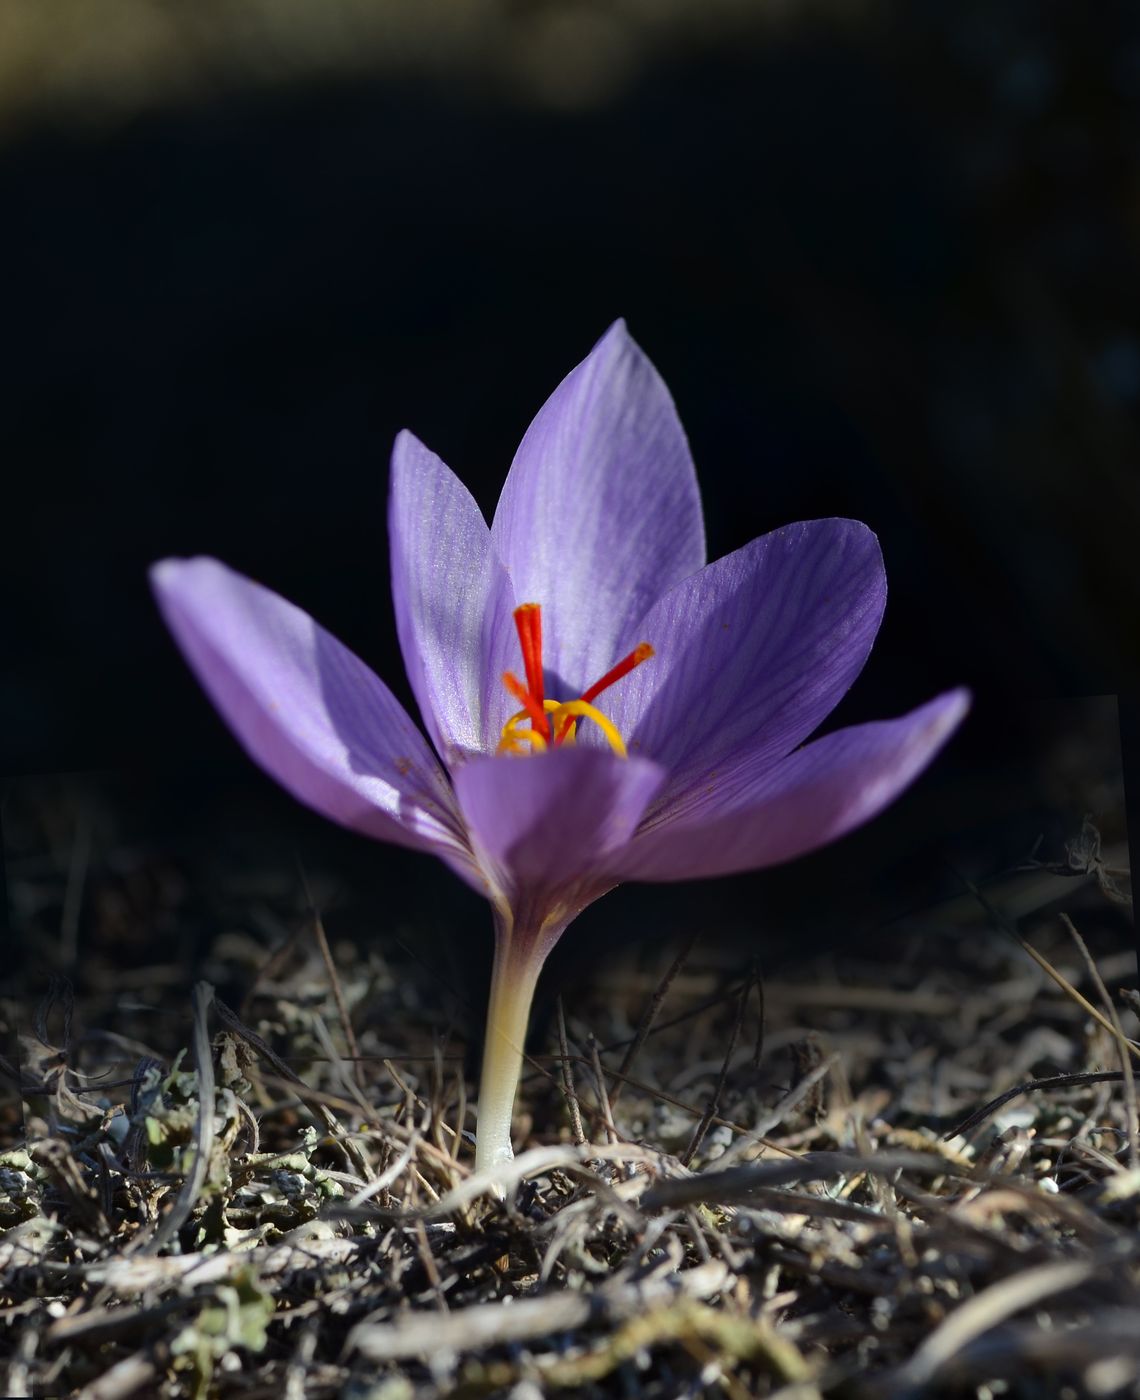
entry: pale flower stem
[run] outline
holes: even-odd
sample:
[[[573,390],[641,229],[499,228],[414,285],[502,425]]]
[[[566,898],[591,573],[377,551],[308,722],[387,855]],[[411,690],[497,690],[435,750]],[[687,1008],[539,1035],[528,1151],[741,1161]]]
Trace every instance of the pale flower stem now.
[[[512,948],[510,934],[500,930],[497,935],[491,985],[477,1115],[476,1171],[493,1168],[513,1158],[511,1135],[513,1108],[521,1071],[524,1047],[532,1000],[542,961],[538,957],[521,958]]]

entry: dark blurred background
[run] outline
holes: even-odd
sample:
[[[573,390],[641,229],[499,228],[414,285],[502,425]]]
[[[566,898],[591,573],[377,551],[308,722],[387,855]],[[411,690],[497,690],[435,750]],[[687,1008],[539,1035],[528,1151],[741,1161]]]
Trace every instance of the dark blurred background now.
[[[838,514],[866,519],[881,537],[892,591],[876,653],[834,722],[896,714],[959,682],[975,688],[975,715],[944,759],[885,822],[787,872],[655,897],[623,891],[605,919],[681,927],[716,908],[749,930],[758,903],[796,911],[807,888],[842,927],[855,880],[925,899],[944,880],[947,848],[980,872],[1014,863],[1046,831],[1056,854],[1103,786],[1111,836],[1123,838],[1115,712],[1058,698],[1140,692],[1138,417],[1140,393],[1140,10],[1132,3],[691,0],[194,3],[10,0],[0,14],[0,246],[4,278],[6,520],[0,770],[22,774],[98,768],[129,772],[146,788],[134,824],[217,851],[240,829],[291,858],[329,843],[360,897],[484,942],[485,910],[427,861],[364,845],[296,811],[242,760],[161,628],[144,583],[146,564],[167,554],[213,553],[306,607],[407,697],[388,597],[385,509],[388,448],[408,425],[462,475],[489,514],[518,439],[540,402],[616,316],[623,314],[675,394],[702,480],[711,558],[791,519]]]

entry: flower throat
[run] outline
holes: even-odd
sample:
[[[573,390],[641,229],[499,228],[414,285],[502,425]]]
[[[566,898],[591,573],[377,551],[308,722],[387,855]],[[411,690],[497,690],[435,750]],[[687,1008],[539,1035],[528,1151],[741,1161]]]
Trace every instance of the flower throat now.
[[[545,698],[542,659],[541,604],[526,602],[515,609],[513,615],[520,642],[526,680],[525,686],[511,671],[503,672],[502,683],[523,708],[510,717],[502,729],[498,753],[524,754],[528,744],[532,753],[574,742],[579,719],[588,718],[598,725],[613,751],[623,758],[628,756],[624,741],[611,720],[592,704],[596,697],[654,654],[653,646],[643,642],[574,700],[558,702]]]

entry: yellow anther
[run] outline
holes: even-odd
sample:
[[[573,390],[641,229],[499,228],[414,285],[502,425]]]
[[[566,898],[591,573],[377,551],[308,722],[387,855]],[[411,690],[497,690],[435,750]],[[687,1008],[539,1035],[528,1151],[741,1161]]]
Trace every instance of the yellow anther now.
[[[620,734],[610,719],[593,705],[580,699],[562,702],[545,699],[543,708],[551,717],[552,734],[557,735],[566,721],[571,721],[563,742],[570,745],[575,742],[577,719],[590,718],[600,729],[615,753],[624,759],[628,756],[626,747]],[[533,752],[543,752],[549,747],[545,737],[532,727],[520,728],[523,721],[530,718],[528,710],[523,709],[512,715],[503,726],[497,750],[499,754],[523,754],[522,742],[529,743]]]
[[[588,718],[598,725],[614,752],[624,759],[628,756],[625,744],[619,732],[610,719],[590,703],[579,699],[566,702],[556,706],[557,720],[551,718],[556,733],[559,727],[559,722],[568,718]],[[570,730],[567,736],[568,741],[574,731]]]
[[[521,603],[513,612],[526,674],[525,686],[512,671],[502,671],[501,679],[508,692],[524,706],[503,725],[497,753],[523,754],[522,744],[527,742],[535,752],[575,742],[578,719],[588,718],[598,725],[611,748],[620,758],[628,757],[624,741],[613,723],[590,702],[655,654],[651,644],[642,642],[590,686],[580,692],[577,699],[557,702],[546,698],[542,660],[542,608],[534,601]],[[529,728],[519,728],[524,720],[529,720]]]
[[[545,737],[532,727],[524,729],[519,727],[521,721],[529,717],[527,710],[521,710],[510,717],[501,730],[501,738],[496,750],[500,754],[519,754],[524,752],[520,740],[529,743],[534,751],[540,752],[548,748]],[[552,702],[547,702],[547,707],[556,708]]]

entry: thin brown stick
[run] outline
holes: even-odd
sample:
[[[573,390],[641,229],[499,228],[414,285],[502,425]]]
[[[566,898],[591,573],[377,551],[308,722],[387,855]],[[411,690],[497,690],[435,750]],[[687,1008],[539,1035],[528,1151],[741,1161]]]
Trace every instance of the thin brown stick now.
[[[340,981],[320,914],[312,897],[305,872],[298,859],[298,867],[303,889],[317,944],[326,969],[352,1066],[352,1074],[357,1085],[362,1088],[361,1066],[362,1060]]]
[[[1074,987],[1063,974],[1050,963],[1048,959],[1030,944],[1004,912],[995,906],[977,886],[965,876],[959,873],[959,877],[999,927],[1009,935],[1065,993],[1115,1037],[1118,1033],[1109,1019]],[[1140,1045],[1124,1036],[1123,1043],[1130,1053],[1140,1059]]]
[[[767,1148],[789,1157],[799,1157],[799,1153],[754,1131],[749,1127],[735,1120],[712,1114],[710,1124],[729,1128],[733,1133],[747,1139],[750,1143]],[[699,1119],[705,1110],[679,1097],[631,1076],[627,1076],[624,1082],[634,1089]],[[590,1063],[582,1057],[578,1057],[584,1065]],[[830,1069],[832,1061],[828,1060],[826,1067]],[[800,1085],[797,1089],[809,1086]]]
[[[1016,937],[1018,942],[1034,961],[1038,963],[1050,978],[1115,1038],[1117,1033],[1111,1021],[1091,1003],[1037,950],[1018,933]],[[1140,1059],[1140,1045],[1122,1035],[1123,1044],[1132,1055]]]
[[[257,968],[238,1008],[237,1014],[244,1021],[249,1019],[253,1001],[263,983],[272,979],[285,965],[297,947],[299,930],[290,934],[286,940]]]
[[[964,1136],[998,1109],[1011,1100],[1025,1093],[1052,1088],[1074,1087],[1098,1083],[1119,1082],[1123,1077],[1121,1071],[1082,1072],[1048,1077],[1025,1082],[1013,1087],[988,1102],[942,1135],[942,1141],[948,1141],[959,1135]]]
[[[1140,1163],[1137,1140],[1138,1126],[1137,1093],[1132,1063],[1127,1048],[1127,1041],[1115,1004],[1106,987],[1094,960],[1084,940],[1067,913],[1062,912],[1060,916],[1082,955],[1089,973],[1115,1029],[1115,1041],[1120,1060],[1126,1112],[1126,1128],[1129,1167],[1134,1171]]]
[[[665,1020],[656,1022],[650,1034],[657,1034],[697,1018],[706,1011],[730,1001],[740,991],[738,986],[729,985],[680,1013]],[[623,1037],[607,1043],[603,1048],[606,1054],[630,1045],[636,1037],[636,1033],[631,1037]]]
[[[344,1151],[365,1179],[370,1179],[373,1174],[358,1145],[345,1131],[328,1106],[333,1100],[331,1095],[314,1091],[277,1055],[264,1039],[243,1022],[225,1003],[213,994],[212,1005],[215,1013],[224,1026],[247,1043],[256,1053],[270,1064],[278,1077],[293,1087],[300,1100],[314,1108],[331,1136],[337,1139]],[[359,1104],[340,1101],[340,1106],[351,1111],[359,1111]]]
[[[588,1042],[599,1107],[606,1132],[606,1140],[611,1143],[617,1142],[619,1138],[613,1119],[604,1072],[602,1067],[597,1039],[591,1034]]]
[[[362,1092],[357,1075],[348,1073],[348,1066],[339,1052],[328,1026],[320,1015],[315,1015],[311,1021],[311,1026],[319,1044],[325,1052],[329,1063],[349,1096],[357,1104],[357,1111],[366,1122],[372,1114],[372,1109]]]
[[[610,1096],[611,1109],[616,1107],[627,1075],[642,1049],[647,1039],[671,985],[684,967],[699,936],[699,932],[693,932],[661,979],[644,1011],[633,1039],[628,1048],[619,1068],[617,1081]]]
[[[968,1344],[1019,1311],[1038,1303],[1061,1291],[1079,1288],[1093,1275],[1097,1264],[1091,1259],[1053,1260],[1027,1268],[1009,1277],[1001,1279],[975,1294],[946,1317],[925,1339],[907,1363],[898,1370],[896,1392],[915,1393],[922,1389]]]
[[[718,1113],[731,1062],[742,1027],[748,999],[755,974],[755,965],[753,965],[739,997],[737,1011],[723,1061],[714,1090],[707,1107],[700,1119],[685,1152],[680,1159],[683,1166],[688,1167],[699,1148],[714,1118]]]
[[[423,1265],[439,1309],[443,1314],[450,1311],[442,1285],[442,1281],[436,1261],[431,1250],[426,1228],[422,1218],[417,1218],[414,1224],[417,1246],[417,1252]]]
[[[456,1165],[459,1166],[459,1152],[460,1144],[463,1139],[465,1121],[467,1112],[466,1081],[462,1070],[456,1073],[457,1095],[455,1118],[455,1127],[453,1131],[453,1143],[451,1151],[451,1155]]]
[[[583,1126],[579,1101],[576,1093],[567,1037],[562,996],[558,995],[556,1002],[556,1009],[562,1084],[562,1089],[570,1118],[572,1134],[576,1145],[583,1146],[587,1141]]]
[[[761,1063],[765,1041],[766,1021],[766,1001],[764,981],[759,965],[758,960],[754,959],[752,964],[758,1000],[758,1025],[752,1061],[752,1068],[758,1071]]]
[[[214,992],[212,985],[201,980],[194,986],[192,1043],[197,1079],[198,1110],[194,1135],[194,1154],[192,1162],[173,1205],[159,1223],[153,1235],[141,1243],[141,1254],[156,1255],[168,1244],[187,1221],[206,1183],[215,1137],[215,1080],[208,1024],[208,1015]]]

